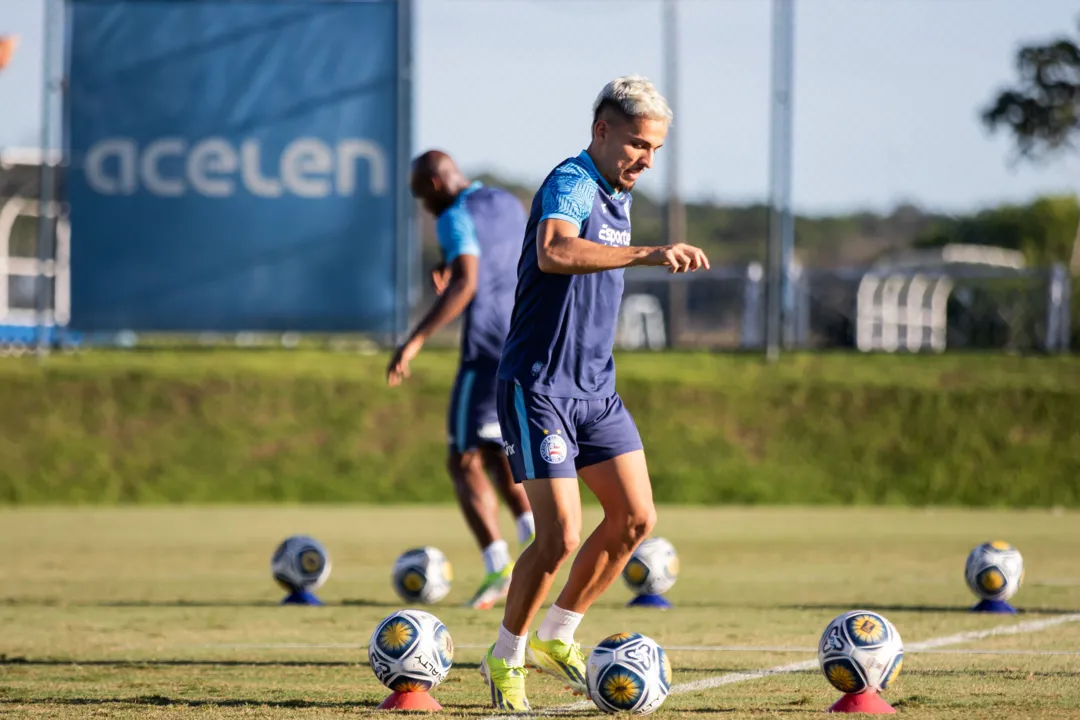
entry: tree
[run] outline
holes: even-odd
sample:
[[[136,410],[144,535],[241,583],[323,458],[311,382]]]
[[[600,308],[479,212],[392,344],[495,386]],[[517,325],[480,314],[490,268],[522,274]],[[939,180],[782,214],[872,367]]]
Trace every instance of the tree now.
[[[1041,159],[1062,151],[1075,149],[1074,141],[1080,138],[1080,47],[1071,39],[1061,38],[1042,45],[1025,45],[1017,51],[1016,62],[1019,79],[1016,86],[1000,91],[995,100],[983,110],[982,118],[992,131],[1006,127],[1012,134],[1021,157],[1025,159]]]
[[[1046,43],[1022,46],[1017,52],[1016,63],[1019,78],[1015,86],[999,92],[995,100],[983,110],[982,119],[992,132],[1004,127],[1011,133],[1021,160],[1037,161],[1077,149],[1075,142],[1080,139],[1080,46],[1070,38],[1060,38]],[[1072,251],[1070,265],[1073,274],[1080,275],[1080,227],[1078,225]]]

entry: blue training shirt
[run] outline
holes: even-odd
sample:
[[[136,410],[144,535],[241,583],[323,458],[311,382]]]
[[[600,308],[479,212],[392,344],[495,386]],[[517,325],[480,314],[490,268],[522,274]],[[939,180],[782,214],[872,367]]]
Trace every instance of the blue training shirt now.
[[[461,255],[474,255],[479,259],[479,274],[475,296],[463,314],[463,325],[461,335],[460,362],[487,361],[498,363],[509,327],[515,284],[515,263],[521,238],[525,229],[525,215],[523,207],[516,197],[507,191],[475,182],[457,196],[454,203],[437,218],[435,231],[447,265]]]
[[[587,151],[575,156],[564,161],[549,174],[534,198],[517,269],[517,286],[510,330],[502,356],[499,375],[502,380],[515,381],[530,391],[554,397],[584,399],[607,398],[615,393],[615,369],[612,353],[623,288],[623,269],[577,275],[549,274],[539,270],[536,243],[539,223],[551,217],[576,224],[579,237],[609,246],[628,246],[631,238],[629,213],[632,199],[629,193],[616,191],[600,175]]]

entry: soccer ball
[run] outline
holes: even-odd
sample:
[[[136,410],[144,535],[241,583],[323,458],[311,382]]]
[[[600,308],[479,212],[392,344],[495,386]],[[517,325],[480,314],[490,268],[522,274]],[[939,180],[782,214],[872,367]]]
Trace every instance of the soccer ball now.
[[[388,688],[397,692],[429,691],[445,680],[453,662],[453,642],[445,625],[432,614],[419,610],[407,609],[395,612],[383,619],[375,629],[368,644],[369,662],[376,677]]]
[[[636,595],[656,595],[664,593],[674,585],[679,571],[679,560],[675,550],[671,543],[663,538],[656,537],[647,539],[639,545],[624,568],[622,574],[624,582]]]
[[[591,652],[587,662],[586,683],[589,697],[599,709],[607,713],[627,712],[637,715],[649,715],[663,704],[671,689],[672,671],[667,654],[651,639],[638,633],[621,633],[610,636],[599,643]]]
[[[320,587],[327,579],[331,570],[331,561],[324,547],[315,539],[305,535],[296,535],[288,538],[279,545],[272,556],[271,567],[274,579],[284,588],[291,592],[311,591]]]
[[[1023,560],[1019,551],[1006,542],[996,541],[982,544],[973,549],[967,559],[965,567],[965,581],[974,594],[983,599],[1005,601],[1012,597],[1021,586],[1024,576]]]
[[[392,570],[392,582],[397,595],[407,602],[433,604],[444,598],[450,590],[452,578],[452,566],[444,554],[436,548],[428,546],[405,551],[396,561]]]
[[[844,614],[834,619],[827,627],[820,640],[818,657],[821,668],[826,677],[835,688],[846,694],[856,694],[886,690],[900,673],[903,661],[903,647],[901,638],[895,627],[880,614],[863,610],[856,610]]]

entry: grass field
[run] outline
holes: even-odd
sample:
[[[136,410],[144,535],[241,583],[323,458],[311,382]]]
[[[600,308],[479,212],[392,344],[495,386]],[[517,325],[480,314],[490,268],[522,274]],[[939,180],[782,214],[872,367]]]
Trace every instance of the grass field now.
[[[390,563],[406,547],[432,543],[445,551],[456,565],[454,590],[434,610],[451,630],[457,649],[455,667],[435,694],[450,716],[481,718],[492,715],[476,668],[484,646],[492,641],[501,615],[459,608],[481,577],[479,558],[456,512],[449,507],[0,509],[0,568],[5,583],[0,595],[0,715],[19,717],[236,717],[299,718],[370,714],[386,694],[366,666],[365,641],[379,619],[400,606],[388,584]],[[1076,563],[1080,513],[872,509],[740,509],[662,508],[656,534],[670,538],[681,553],[682,574],[669,595],[676,607],[667,613],[623,608],[629,594],[621,584],[612,588],[589,613],[578,634],[586,645],[616,631],[643,631],[668,648],[675,670],[675,690],[658,717],[817,717],[838,696],[817,670],[812,649],[830,618],[856,607],[878,608],[897,625],[908,648],[903,673],[885,697],[904,715],[917,718],[1080,717],[1080,571]],[[1016,618],[965,613],[972,600],[962,580],[963,557],[979,541],[1001,538],[1015,543],[1025,555],[1028,576],[1014,603],[1024,612]],[[324,541],[333,557],[334,571],[321,592],[326,608],[282,608],[267,567],[276,541],[294,532],[310,532]],[[597,715],[546,678],[531,674],[528,682],[533,706],[540,712],[563,709],[572,715]]]

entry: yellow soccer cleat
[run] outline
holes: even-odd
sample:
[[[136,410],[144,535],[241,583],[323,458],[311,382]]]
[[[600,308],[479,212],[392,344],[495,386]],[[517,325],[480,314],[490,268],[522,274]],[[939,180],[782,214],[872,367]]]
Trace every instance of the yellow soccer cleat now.
[[[527,672],[526,668],[508,665],[506,660],[492,657],[493,645],[483,659],[480,666],[480,672],[490,691],[492,707],[499,710],[516,711],[527,711],[531,709],[525,693],[525,679]]]
[[[508,594],[514,564],[512,562],[500,571],[487,574],[481,586],[467,605],[473,609],[484,610],[490,609],[500,600],[504,599]]]
[[[578,643],[570,643],[560,640],[541,641],[536,633],[532,633],[529,638],[526,650],[527,662],[541,672],[552,676],[560,680],[576,695],[586,694],[585,674],[586,670],[585,658]]]

